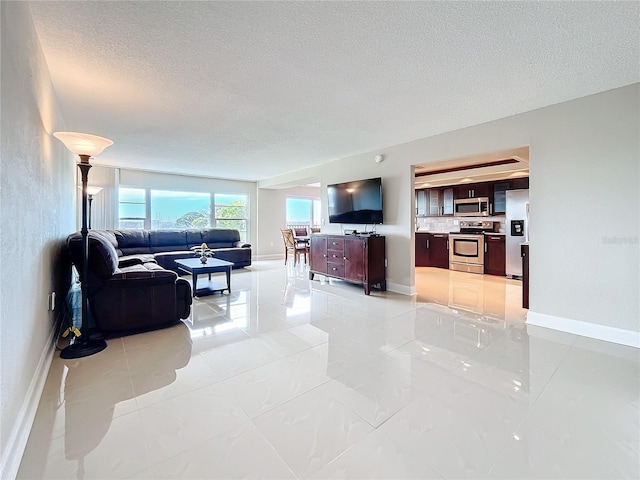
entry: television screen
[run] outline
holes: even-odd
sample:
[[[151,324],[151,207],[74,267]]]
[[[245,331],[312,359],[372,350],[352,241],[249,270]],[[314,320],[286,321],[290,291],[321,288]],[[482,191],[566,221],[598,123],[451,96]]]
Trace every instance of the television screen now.
[[[330,223],[364,224],[383,224],[382,189],[381,178],[374,178],[364,180],[327,185],[329,220]]]

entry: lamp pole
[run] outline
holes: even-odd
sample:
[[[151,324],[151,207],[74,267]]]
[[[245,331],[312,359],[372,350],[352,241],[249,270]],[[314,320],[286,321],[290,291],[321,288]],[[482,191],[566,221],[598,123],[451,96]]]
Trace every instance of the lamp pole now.
[[[90,339],[86,333],[89,315],[88,292],[88,275],[89,241],[87,216],[88,196],[87,188],[89,171],[91,167],[88,159],[99,154],[107,147],[113,143],[111,140],[93,135],[70,132],[58,132],[53,135],[62,141],[69,150],[79,155],[80,161],[77,165],[81,172],[82,190],[82,226],[81,230],[82,242],[81,290],[81,326],[80,333],[76,334],[75,341],[61,351],[60,357],[64,359],[71,359],[80,358],[92,355],[105,349],[107,345],[103,338]]]

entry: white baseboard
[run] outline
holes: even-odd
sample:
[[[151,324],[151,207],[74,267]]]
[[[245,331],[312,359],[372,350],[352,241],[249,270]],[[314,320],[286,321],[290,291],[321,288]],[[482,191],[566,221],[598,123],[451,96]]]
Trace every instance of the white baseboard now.
[[[596,324],[540,313],[529,311],[527,317],[526,324],[538,326],[605,341],[637,348],[640,348],[640,332],[628,330]]]
[[[46,347],[41,356],[19,413],[17,416],[7,443],[7,445],[0,463],[0,479],[15,479],[18,471],[35,417],[55,350],[55,336],[57,329],[53,328],[48,341]]]
[[[253,256],[252,260],[267,260],[282,259],[284,262],[284,254],[266,254],[262,255],[257,255]]]
[[[416,294],[416,290],[415,286],[411,287],[406,285],[390,282],[386,282],[386,286],[387,290],[404,295],[412,296]]]

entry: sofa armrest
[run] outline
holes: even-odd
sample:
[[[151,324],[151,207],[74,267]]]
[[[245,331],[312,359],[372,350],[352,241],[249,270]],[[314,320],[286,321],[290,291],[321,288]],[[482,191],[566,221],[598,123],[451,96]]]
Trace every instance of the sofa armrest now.
[[[236,241],[238,242],[234,242],[233,247],[238,248],[251,248],[251,244],[247,243],[246,243],[243,241]]]

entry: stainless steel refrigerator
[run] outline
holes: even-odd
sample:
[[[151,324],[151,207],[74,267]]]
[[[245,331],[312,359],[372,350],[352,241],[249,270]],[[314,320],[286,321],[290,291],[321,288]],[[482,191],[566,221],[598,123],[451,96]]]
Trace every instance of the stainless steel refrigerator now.
[[[506,276],[522,278],[522,263],[520,249],[520,244],[524,242],[528,241],[529,215],[529,190],[511,190],[506,192]]]

